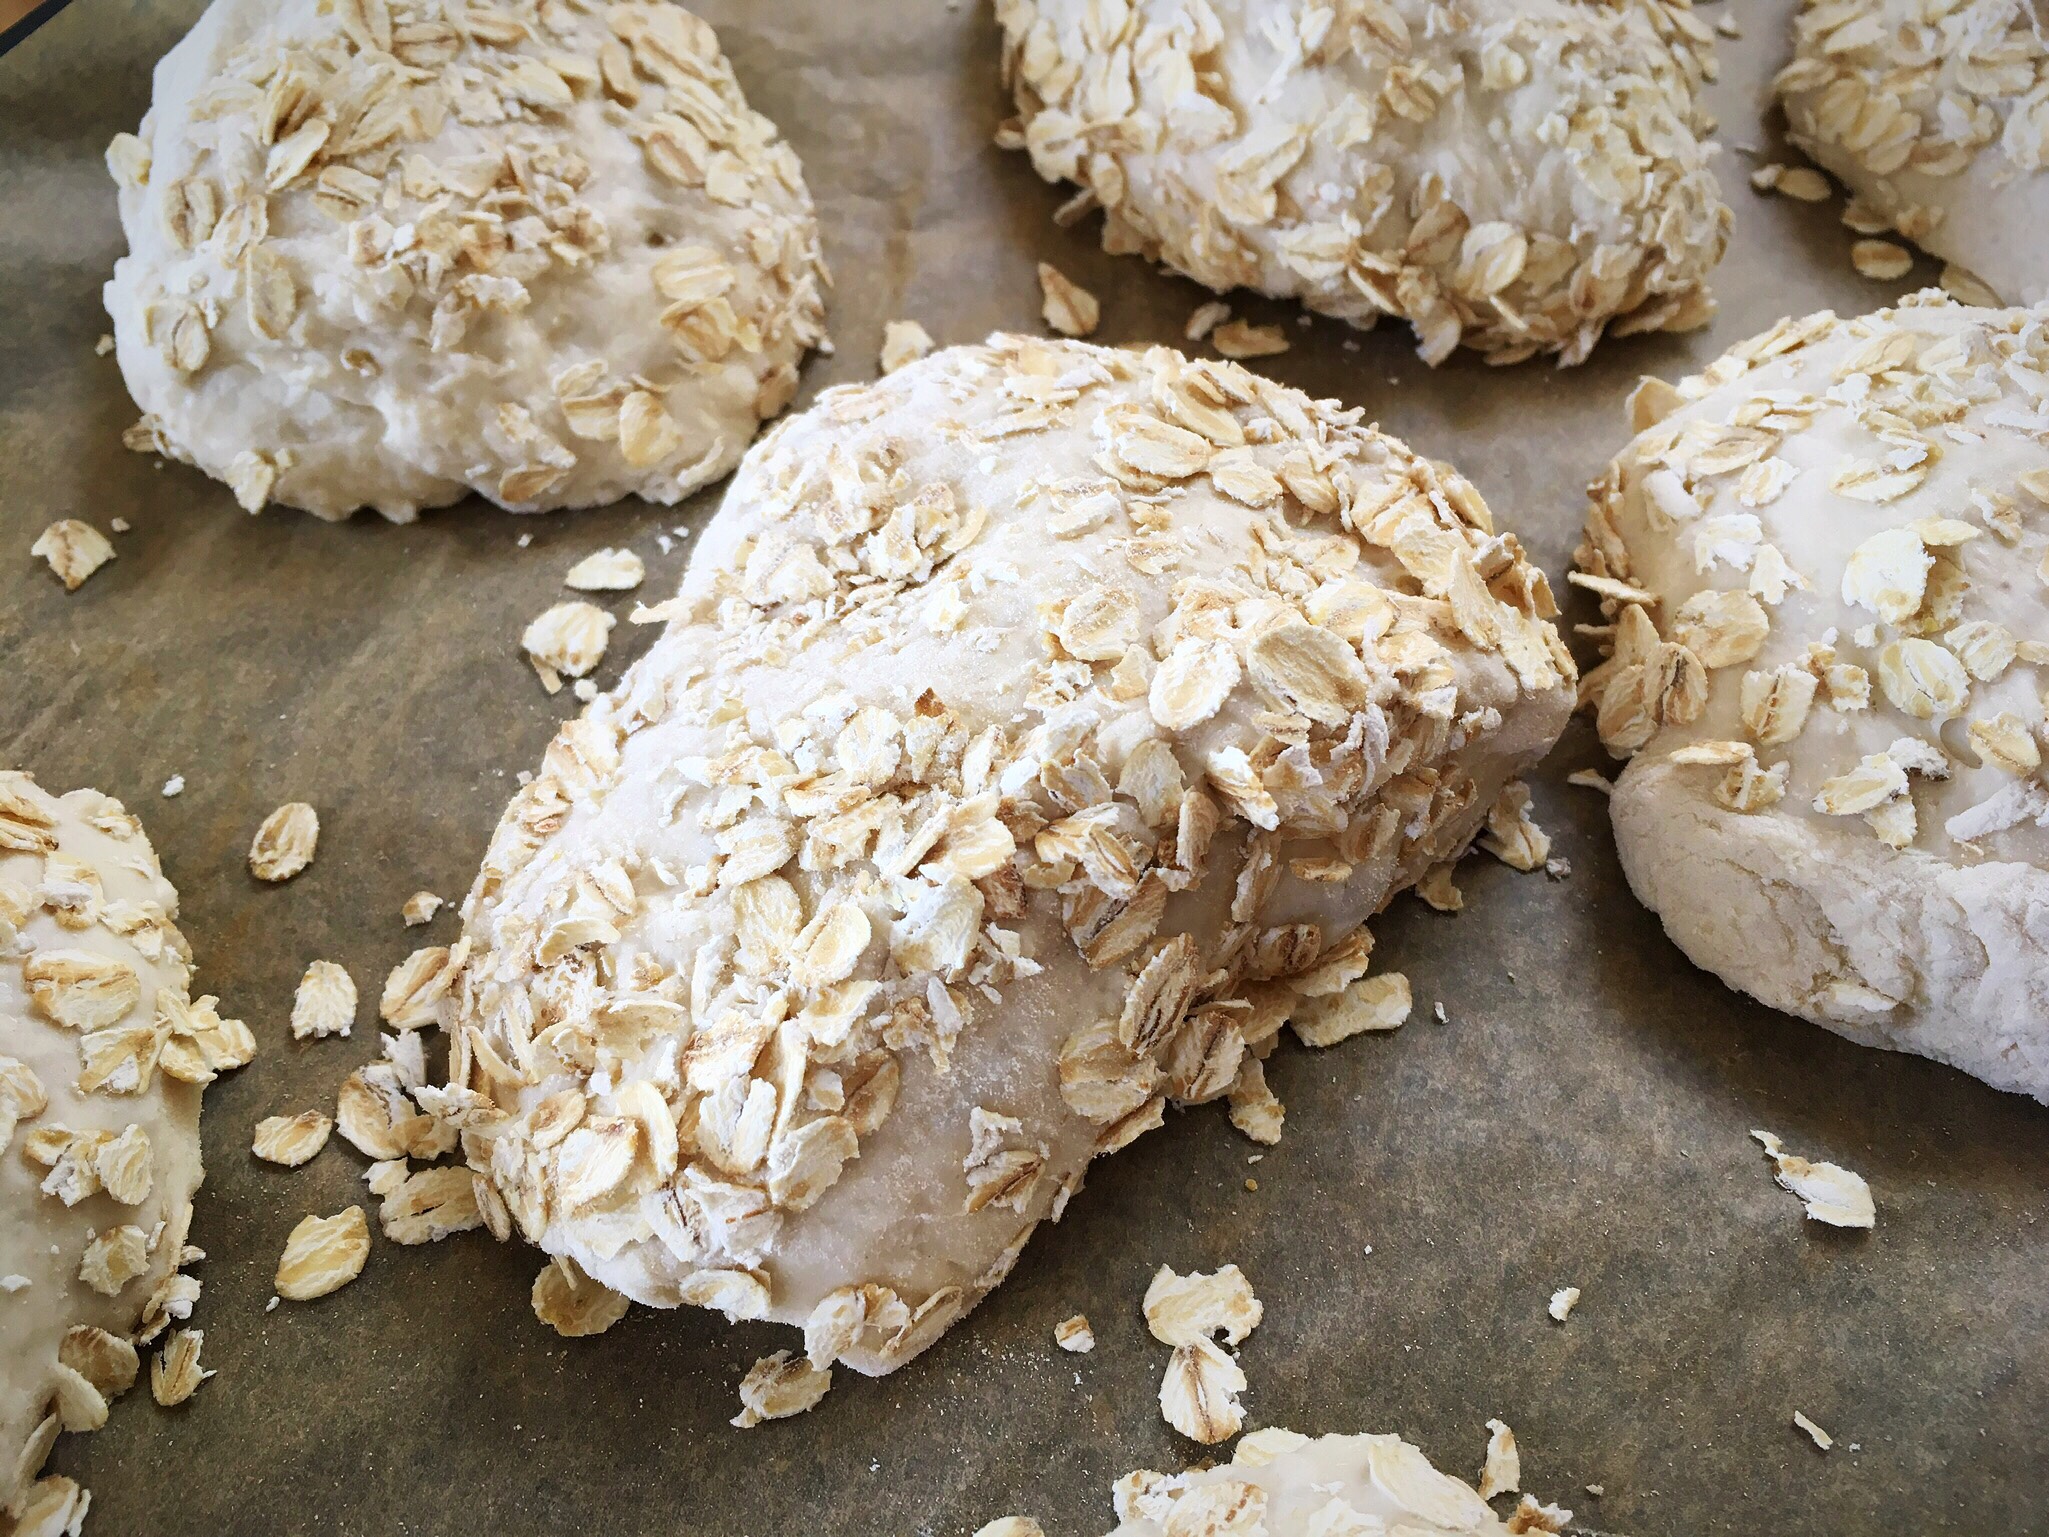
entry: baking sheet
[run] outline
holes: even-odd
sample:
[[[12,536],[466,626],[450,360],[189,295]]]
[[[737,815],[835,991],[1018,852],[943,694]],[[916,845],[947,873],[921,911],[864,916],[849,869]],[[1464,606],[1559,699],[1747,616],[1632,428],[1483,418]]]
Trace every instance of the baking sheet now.
[[[813,1413],[742,1434],[727,1427],[740,1374],[791,1332],[638,1309],[602,1338],[562,1342],[528,1311],[536,1253],[471,1235],[418,1251],[379,1245],[363,1278],[327,1301],[265,1311],[277,1252],[297,1218],[362,1200],[361,1161],[340,1140],[299,1172],[257,1164],[246,1149],[257,1118],[322,1105],[375,1039],[293,1043],[285,1026],[295,981],[315,957],[344,962],[367,997],[414,944],[453,937],[453,916],[407,931],[397,909],[420,886],[459,900],[504,802],[574,701],[545,698],[515,645],[576,557],[610,543],[643,553],[653,596],[674,584],[690,545],[657,536],[701,524],[717,500],[523,519],[467,504],[406,528],[237,511],[225,487],[118,447],[133,412],[111,358],[95,357],[100,285],[122,247],[102,148],[146,109],[150,66],[199,12],[197,0],[78,0],[0,64],[0,756],[57,790],[93,783],[141,813],[182,896],[203,986],[256,1028],[263,1054],[208,1093],[199,1314],[216,1379],[174,1412],[132,1392],[102,1433],[63,1441],[53,1466],[89,1484],[99,1534],[265,1533],[964,1534],[1002,1513],[1031,1512],[1057,1537],[1105,1532],[1114,1477],[1195,1460],[1153,1403],[1165,1352],[1145,1334],[1138,1303],[1152,1268],[1242,1265],[1267,1307],[1242,1355],[1251,1425],[1402,1432],[1470,1479],[1495,1415],[1516,1428],[1528,1485],[1599,1529],[1656,1537],[1695,1533],[2042,1532],[2049,1442],[2049,1111],[1925,1062],[1864,1051],[1751,1004],[1685,964],[1620,880],[1599,797],[1562,780],[1603,757],[1579,724],[1535,781],[1537,812],[1572,871],[1556,882],[1477,859],[1461,868],[1468,910],[1446,919],[1405,898],[1376,926],[1384,965],[1409,973],[1421,1006],[1403,1031],[1269,1064],[1289,1130],[1258,1164],[1217,1107],[1188,1113],[1096,1169],[1062,1225],[1041,1231],[1009,1283],[924,1357],[881,1382],[845,1373]],[[884,321],[913,316],[944,343],[1037,323],[1036,261],[1052,260],[1103,299],[1102,341],[1172,339],[1202,293],[1050,222],[1063,195],[989,142],[1005,111],[987,8],[932,0],[702,0],[747,90],[803,155],[838,284],[830,317],[838,356],[811,361],[805,390],[871,374]],[[1421,366],[1401,328],[1363,336],[1256,301],[1240,312],[1288,322],[1295,349],[1258,365],[1290,384],[1345,399],[1471,476],[1561,586],[1590,478],[1623,438],[1621,401],[1639,372],[1677,373],[1791,311],[1866,309],[1907,288],[1857,278],[1832,211],[1752,195],[1740,146],[1770,146],[1758,109],[1792,6],[1751,0],[1717,88],[1737,230],[1710,332],[1607,344],[1579,371]],[[1772,1183],[1750,1127],[1866,1174],[1881,1211],[1875,1234],[1820,1230]],[[316,804],[324,829],[313,868],[283,888],[259,887],[242,862],[257,821],[287,798]],[[54,517],[127,518],[117,560],[67,597],[27,546]],[[1056,1351],[1051,1327],[1079,1309],[1095,1322],[1093,1355]],[[622,623],[599,680],[607,685],[652,637]],[[1544,1316],[1550,1291],[1572,1283],[1585,1298],[1563,1327]],[[1799,1408],[1839,1438],[1825,1457],[1789,1425]]]

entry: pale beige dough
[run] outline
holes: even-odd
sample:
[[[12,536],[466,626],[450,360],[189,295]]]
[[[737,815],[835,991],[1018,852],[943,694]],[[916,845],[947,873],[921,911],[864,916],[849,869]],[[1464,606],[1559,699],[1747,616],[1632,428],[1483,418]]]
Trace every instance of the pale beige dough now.
[[[767,119],[750,109],[709,25],[669,0],[592,7],[521,0],[468,8],[448,0],[218,0],[158,66],[149,115],[109,148],[129,250],[105,290],[122,372],[144,416],[129,443],[193,463],[228,484],[251,512],[274,500],[338,519],[366,505],[399,522],[473,491],[521,512],[598,505],[632,494],[667,505],[731,471],[762,420],[788,404],[803,352],[823,339],[818,228],[796,156]]]
[[[1631,760],[1611,801],[1619,849],[1632,885],[1693,960],[1764,1001],[1858,1040],[1948,1061],[1998,1087],[2049,1099],[2049,785],[2041,772],[2049,649],[2049,424],[2049,309],[1969,309],[1932,290],[1870,317],[1790,319],[1670,390],[1651,381],[1636,399],[1640,432],[1597,484],[1581,565],[1639,591],[1602,587],[1613,655],[1584,681],[1604,741]]]
[[[701,540],[661,640],[563,733],[506,815],[464,909],[463,977],[449,1008],[456,1088],[426,1100],[464,1126],[464,1145],[503,1203],[493,1218],[634,1299],[807,1324],[813,1358],[884,1372],[910,1358],[1003,1278],[1036,1224],[1062,1210],[1090,1159],[1159,1124],[1164,1105],[1255,1091],[1261,1057],[1304,991],[1331,1003],[1367,966],[1361,921],[1471,838],[1505,782],[1548,749],[1569,709],[1572,675],[1544,580],[1466,482],[1342,411],[1223,363],[1000,336],[910,363],[876,384],[836,389],[756,445]]]
[[[1218,291],[1249,287],[1367,327],[1385,314],[1413,324],[1424,359],[1438,364],[1463,342],[1501,363],[1547,352],[1577,363],[1604,333],[1693,329],[1714,313],[1706,279],[1722,254],[1731,221],[1712,174],[1701,85],[1714,72],[1712,33],[1686,4],[1655,0],[1373,0],[1337,7],[1257,0],[997,0],[1006,38],[1005,69],[1021,112],[1004,139],[1026,148],[1042,177],[1076,182],[1105,212],[1105,248],[1153,257]]]

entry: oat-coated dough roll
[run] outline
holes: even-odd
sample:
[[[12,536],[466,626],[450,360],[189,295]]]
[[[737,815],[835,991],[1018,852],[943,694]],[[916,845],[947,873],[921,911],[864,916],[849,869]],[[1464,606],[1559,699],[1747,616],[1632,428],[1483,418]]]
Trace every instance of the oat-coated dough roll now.
[[[2031,304],[2049,297],[2049,260],[2043,237],[2049,223],[2049,26],[2038,0],[1807,0],[1794,26],[1795,57],[1776,80],[1793,142],[1843,181],[1875,215],[1934,255],[1968,269],[2005,302]]]
[[[1116,1482],[1114,1496],[1119,1525],[1109,1537],[1233,1537],[1258,1531],[1274,1537],[1504,1537],[1513,1530],[1554,1530],[1553,1525],[1516,1529],[1503,1522],[1472,1487],[1436,1469],[1419,1449],[1396,1435],[1328,1435],[1312,1438],[1278,1428],[1255,1431],[1240,1440],[1228,1464],[1172,1476],[1150,1471],[1132,1472]]]
[[[2049,784],[2043,777],[2045,687],[2049,687],[2049,310],[1965,308],[1932,291],[1854,321],[1825,313],[1779,324],[1673,389],[1649,380],[1633,402],[1640,432],[1597,485],[1581,559],[1614,622],[1611,658],[1584,680],[1604,742],[1631,760],[1612,800],[1619,851],[1633,887],[1691,958],[1757,998],[1858,1040],[1948,1061],[1998,1087],[2049,1099]]]
[[[1012,135],[1047,180],[1072,180],[1105,209],[1105,247],[1146,254],[1219,291],[1249,287],[1367,327],[1384,314],[1413,324],[1424,359],[1441,363],[1461,342],[1502,363],[1548,352],[1578,363],[1605,332],[1693,329],[1714,313],[1706,281],[1726,245],[1730,217],[1710,168],[1700,84],[1713,70],[1712,35],[1685,0],[1376,0],[1310,7],[1284,0],[997,0],[1006,36],[1005,69],[1022,114]]]
[[[52,797],[21,772],[0,770],[0,1290],[0,1497],[25,1529],[58,1531],[83,1510],[84,1494],[66,1478],[36,1479],[59,1429],[95,1430],[138,1371],[137,1348],[190,1312],[198,1282],[181,1274],[194,1194],[202,1179],[198,1122],[202,1085],[253,1055],[253,1038],[239,1021],[220,1019],[212,997],[189,997],[189,949],[172,922],[178,901],[138,823],[115,800],[90,789]]]
[[[1063,1208],[1091,1159],[1159,1125],[1166,1103],[1263,1094],[1259,1063],[1286,1018],[1321,1041],[1340,1039],[1386,1004],[1360,921],[1468,841],[1506,781],[1545,752],[1569,711],[1573,675],[1544,580],[1466,482],[1340,410],[1227,364],[1016,337],[938,352],[871,385],[834,389],[755,447],[702,540],[654,650],[562,733],[506,815],[465,908],[465,970],[449,1013],[455,1089],[436,1097],[499,1198],[486,1212],[633,1299],[806,1324],[812,1358],[882,1373],[911,1357],[1004,1277],[1036,1223]]]
[[[218,0],[157,68],[150,114],[108,149],[129,246],[105,292],[123,374],[144,416],[129,443],[193,463],[228,484],[252,512],[273,500],[339,519],[366,505],[399,522],[474,491],[516,511],[591,506],[632,494],[667,505],[731,470],[758,427],[792,398],[800,356],[823,337],[817,226],[796,157],[770,121],[750,110],[709,26],[670,0],[600,6],[527,0]]]

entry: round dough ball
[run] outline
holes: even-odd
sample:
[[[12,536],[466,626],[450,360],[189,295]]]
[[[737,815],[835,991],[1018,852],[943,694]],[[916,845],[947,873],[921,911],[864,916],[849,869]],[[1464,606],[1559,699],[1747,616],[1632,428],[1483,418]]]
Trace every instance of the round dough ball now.
[[[935,353],[869,385],[833,389],[756,445],[699,542],[664,634],[618,686],[565,728],[503,819],[465,909],[467,970],[448,1011],[454,1087],[438,1099],[499,1201],[496,1220],[635,1300],[804,1324],[813,1361],[887,1372],[917,1353],[1002,1279],[1037,1223],[1063,1209],[1089,1162],[1159,1125],[1166,1100],[1277,1109],[1258,1068],[1285,1020],[1319,1046],[1406,1015],[1407,983],[1367,971],[1366,917],[1468,842],[1513,777],[1544,754],[1570,714],[1572,673],[1543,579],[1469,484],[1342,410],[1228,364],[1015,337]],[[536,1295],[564,1323],[576,1288],[568,1272]]]
[[[198,1285],[180,1276],[194,1193],[202,1179],[199,1124],[202,1083],[253,1054],[253,1039],[240,1022],[219,1019],[212,998],[189,999],[189,948],[172,922],[178,901],[138,823],[116,800],[88,789],[53,798],[20,771],[0,771],[0,1287],[11,1293],[0,1300],[0,1499],[13,1511],[25,1501],[58,1430],[98,1428],[110,1400],[135,1379],[137,1343],[148,1343],[175,1318],[187,1317]]]
[[[1007,42],[1004,64],[1023,116],[1016,136],[1047,180],[1075,180],[1106,211],[1105,248],[1146,253],[1220,292],[1242,285],[1367,327],[1384,313],[1413,323],[1426,362],[1441,363],[1461,342],[1502,363],[1555,351],[1565,363],[1582,361],[1604,331],[1690,330],[1714,313],[1705,279],[1725,246],[1730,220],[1709,165],[1699,84],[1712,67],[1711,33],[1684,5],[1652,0],[1621,6],[1584,0],[1467,0],[1458,25],[1443,25],[1437,0],[1371,0],[1335,11],[1281,0],[997,0]]]
[[[792,398],[802,353],[823,338],[817,227],[797,159],[769,121],[749,109],[709,26],[669,0],[641,0],[595,8],[519,0],[469,7],[441,0],[220,0],[157,67],[152,107],[136,136],[118,135],[108,151],[130,249],[105,289],[123,374],[144,415],[129,444],[191,462],[228,484],[252,512],[274,500],[338,519],[366,505],[399,522],[472,492],[525,512],[608,503],[630,494],[669,505],[732,469],[758,427]]]
[[[1851,188],[1880,228],[1888,225],[1935,256],[1965,268],[2005,302],[2033,304],[2049,297],[2049,260],[2043,254],[2043,231],[2049,228],[2049,47],[2039,6],[2028,0],[1970,0],[1934,7],[1917,0],[1808,0],[1795,25],[1795,57],[1776,80],[1792,142]]]
[[[1255,1531],[1274,1537],[1298,1537],[1389,1531],[1414,1537],[1507,1537],[1511,1530],[1471,1486],[1436,1469],[1420,1449],[1393,1434],[1330,1435],[1314,1438],[1272,1427],[1245,1435],[1225,1465],[1172,1475],[1140,1470],[1119,1480],[1113,1493],[1120,1525],[1109,1537],[1164,1537],[1168,1534]]]
[[[1639,434],[1597,484],[1580,562],[1614,623],[1611,658],[1584,682],[1606,744],[1632,759],[1612,798],[1619,851],[1632,886],[1694,961],[1759,999],[1859,1040],[1948,1061],[1996,1086],[2049,1100],[2049,786],[2041,771],[2049,648],[2049,464],[2039,437],[2049,384],[2049,310],[1970,309],[1930,290],[1893,309],[1846,322],[1828,313],[1782,322],[1676,388],[1648,381],[1632,402]]]

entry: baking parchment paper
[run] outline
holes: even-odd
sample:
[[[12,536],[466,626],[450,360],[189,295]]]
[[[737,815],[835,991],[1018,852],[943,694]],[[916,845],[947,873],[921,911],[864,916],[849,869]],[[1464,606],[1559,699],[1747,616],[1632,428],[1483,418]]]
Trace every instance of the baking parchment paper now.
[[[1243,1266],[1267,1308],[1243,1353],[1250,1424],[1401,1432],[1471,1479],[1494,1416],[1516,1428],[1527,1485],[1597,1528],[1648,1536],[2049,1531],[2049,1111],[1923,1061],[1866,1051],[1754,1005],[1689,967],[1619,878],[1600,796],[1562,781],[1603,756],[1578,724],[1535,781],[1537,812],[1572,871],[1556,882],[1476,858],[1461,869],[1467,911],[1444,918],[1405,897],[1379,923],[1376,965],[1409,973],[1420,1005],[1405,1029],[1315,1055],[1284,1048],[1268,1071],[1289,1112],[1285,1141],[1259,1159],[1216,1108],[1182,1114],[1107,1164],[989,1302],[914,1365],[881,1382],[846,1374],[813,1413],[743,1433],[727,1427],[740,1374],[790,1332],[640,1309],[600,1339],[560,1341],[528,1309],[536,1252],[471,1235],[420,1250],[379,1245],[363,1278],[327,1301],[265,1311],[278,1249],[297,1218],[364,1199],[360,1160],[340,1140],[299,1172],[254,1162],[253,1121],[320,1105],[376,1044],[368,1021],[386,969],[456,923],[405,930],[397,909],[420,886],[459,900],[503,804],[574,700],[545,697],[515,646],[577,556],[623,542],[648,557],[647,598],[673,586],[690,541],[717,499],[523,519],[470,503],[405,527],[239,512],[225,487],[119,447],[133,410],[101,335],[100,287],[122,245],[102,149],[146,109],[150,67],[199,12],[197,0],[79,0],[0,62],[0,751],[54,790],[95,784],[140,812],[181,892],[202,986],[254,1025],[263,1054],[208,1093],[199,1242],[209,1384],[173,1412],[133,1391],[98,1435],[65,1438],[53,1464],[94,1491],[89,1531],[112,1534],[717,1534],[964,1534],[1002,1513],[1031,1512],[1057,1537],[1106,1532],[1116,1475],[1195,1461],[1153,1401],[1166,1352],[1145,1334],[1138,1303],[1153,1267]],[[1036,261],[1051,260],[1103,299],[1102,341],[1172,340],[1203,293],[1050,220],[1065,195],[989,142],[1007,107],[987,7],[930,0],[701,0],[755,105],[779,122],[804,159],[835,273],[834,356],[811,361],[805,389],[872,374],[884,321],[916,317],[944,343],[1037,324]],[[1239,312],[1287,324],[1294,349],[1257,366],[1313,393],[1340,397],[1471,476],[1562,587],[1589,479],[1624,438],[1622,398],[1641,372],[1679,373],[1791,311],[1868,309],[1934,276],[1881,286],[1855,276],[1834,210],[1753,195],[1750,152],[1773,153],[1760,105],[1792,5],[1748,0],[1716,94],[1736,230],[1711,331],[1606,344],[1579,370],[1420,365],[1400,327],[1364,336],[1254,300]],[[1874,1234],[1807,1224],[1746,1133],[1759,1126],[1869,1177],[1881,1212]],[[296,979],[313,958],[345,963],[366,996],[352,1040],[293,1043],[285,1026]],[[257,821],[285,799],[312,801],[324,823],[317,862],[287,887],[259,887],[243,863]],[[113,563],[68,597],[27,547],[55,517],[130,521]],[[1100,1343],[1081,1358],[1054,1349],[1052,1325],[1083,1310]],[[622,623],[599,679],[607,685],[652,637]],[[1789,1424],[1799,1408],[1838,1437],[1825,1456]],[[1544,1315],[1560,1285],[1585,1293],[1566,1325]]]

